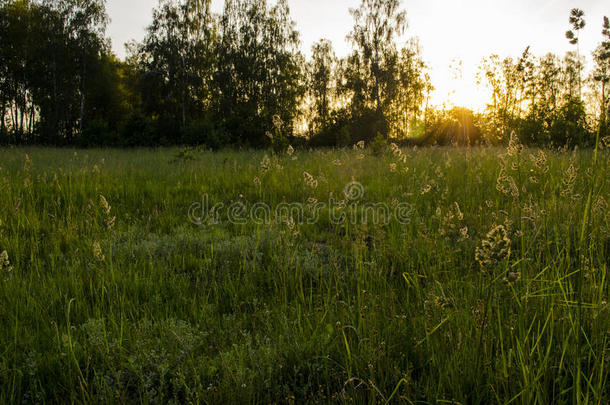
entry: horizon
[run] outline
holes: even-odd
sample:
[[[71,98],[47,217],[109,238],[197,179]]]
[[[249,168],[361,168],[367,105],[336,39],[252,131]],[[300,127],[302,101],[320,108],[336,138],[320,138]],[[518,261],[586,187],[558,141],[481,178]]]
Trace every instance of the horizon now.
[[[578,1],[552,0],[537,2],[501,0],[491,3],[484,0],[464,0],[448,2],[443,0],[416,0],[409,2],[402,1],[402,8],[407,11],[408,29],[401,38],[402,44],[413,37],[419,41],[423,58],[428,66],[432,84],[435,88],[430,100],[432,106],[461,106],[477,111],[483,110],[489,99],[489,91],[476,83],[476,74],[483,59],[494,54],[504,57],[519,57],[528,45],[533,56],[543,56],[549,52],[562,56],[567,52],[575,49],[565,37],[565,33],[570,27],[568,21],[570,9],[577,7],[584,10],[587,25],[581,33],[580,51],[590,65],[592,52],[601,40],[602,16],[610,14],[610,7],[604,7],[601,1],[589,0]],[[291,16],[300,34],[302,53],[309,58],[312,44],[323,38],[331,40],[337,57],[347,56],[351,48],[347,38],[354,22],[348,10],[359,5],[361,0],[336,0],[332,2],[288,0]],[[111,20],[107,33],[112,42],[112,49],[119,58],[124,59],[126,54],[124,44],[131,40],[141,41],[152,18],[152,9],[158,5],[158,0],[131,0],[129,4],[121,0],[108,0],[107,9]],[[212,12],[222,13],[224,0],[212,0]],[[441,33],[437,27],[446,27]],[[514,18],[502,18],[508,15]]]

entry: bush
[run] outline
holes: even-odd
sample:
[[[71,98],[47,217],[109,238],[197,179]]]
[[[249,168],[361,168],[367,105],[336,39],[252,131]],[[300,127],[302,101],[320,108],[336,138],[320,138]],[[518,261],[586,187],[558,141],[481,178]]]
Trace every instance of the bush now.
[[[377,135],[374,139],[369,145],[369,147],[372,153],[376,156],[380,156],[385,153],[388,152],[388,143],[385,137],[381,134],[377,134]]]
[[[82,147],[90,147],[99,146],[106,147],[115,146],[118,141],[116,132],[110,130],[107,122],[103,120],[93,120],[84,128],[83,133],[79,140],[79,145]]]
[[[140,112],[133,112],[122,125],[120,131],[122,146],[130,147],[139,146],[152,145],[157,140],[156,127],[155,123]]]
[[[182,132],[182,143],[186,145],[196,146],[203,145],[213,150],[217,150],[222,147],[228,144],[230,140],[227,134],[221,130],[218,129],[211,120],[196,120],[189,124]]]
[[[564,146],[573,147],[577,145],[583,147],[592,146],[595,139],[587,127],[585,106],[581,100],[568,100],[559,110],[551,129],[551,138],[558,147]]]
[[[328,124],[317,132],[310,135],[310,140],[309,145],[312,147],[343,147],[352,145],[360,141],[365,141],[367,144],[373,141],[377,134],[387,134],[387,127],[376,111],[371,109],[367,109],[354,115],[351,111],[344,109],[332,113]]]

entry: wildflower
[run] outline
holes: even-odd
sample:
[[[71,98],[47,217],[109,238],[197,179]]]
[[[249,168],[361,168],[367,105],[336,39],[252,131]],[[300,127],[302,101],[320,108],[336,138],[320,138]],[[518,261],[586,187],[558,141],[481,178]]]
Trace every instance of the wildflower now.
[[[482,270],[489,269],[501,262],[505,259],[510,256],[511,250],[511,241],[505,227],[500,225],[492,229],[486,236],[486,238],[482,241],[481,246],[476,249],[475,258],[481,267]]]
[[[100,262],[101,263],[105,261],[105,257],[102,252],[101,246],[100,246],[99,242],[95,241],[93,244],[93,255],[96,261]]]
[[[10,265],[9,257],[7,252],[5,249],[0,255],[0,271],[4,270],[8,272],[12,271],[12,267]]]
[[[290,144],[287,149],[286,153],[288,156],[292,156],[294,153],[294,149]]]
[[[317,188],[318,184],[318,182],[312,175],[307,172],[304,172],[303,174],[306,185],[314,189]]]

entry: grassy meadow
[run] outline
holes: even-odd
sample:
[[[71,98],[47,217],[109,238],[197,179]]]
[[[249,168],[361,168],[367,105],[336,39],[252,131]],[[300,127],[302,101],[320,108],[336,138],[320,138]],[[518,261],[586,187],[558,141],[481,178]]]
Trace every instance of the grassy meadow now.
[[[595,159],[593,151],[546,151],[523,148],[514,139],[508,148],[352,149],[272,152],[260,151],[206,151],[194,149],[90,150],[15,148],[0,151],[0,403],[151,404],[326,403],[487,404],[610,404],[610,319],[608,269],[610,262],[610,153],[603,149]],[[250,211],[257,203],[272,207],[288,203],[318,215],[313,222],[285,215],[266,221],[231,217],[230,205]],[[404,209],[407,218],[367,217],[365,204]],[[352,196],[347,185],[362,187]],[[205,209],[203,202],[226,209]]]

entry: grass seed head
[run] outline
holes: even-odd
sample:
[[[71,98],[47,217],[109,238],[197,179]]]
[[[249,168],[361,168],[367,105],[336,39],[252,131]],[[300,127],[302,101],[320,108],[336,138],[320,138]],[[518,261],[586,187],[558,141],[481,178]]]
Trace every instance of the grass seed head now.
[[[12,267],[10,265],[9,257],[7,252],[5,249],[0,255],[0,271],[6,271],[8,272],[12,271]]]
[[[260,170],[262,174],[264,174],[268,172],[271,168],[271,161],[268,155],[265,154],[261,161],[260,166]]]
[[[314,189],[317,188],[318,184],[318,182],[312,175],[307,172],[305,172],[303,173],[305,184],[308,186]]]
[[[511,240],[506,229],[503,225],[500,225],[495,227],[487,234],[485,239],[481,242],[481,246],[476,249],[475,258],[482,270],[489,270],[510,256],[511,250]]]
[[[539,150],[537,154],[535,155],[531,155],[531,157],[537,169],[543,173],[547,173],[549,170],[548,160],[546,154],[543,150]]]
[[[101,263],[105,261],[105,257],[102,252],[101,246],[100,246],[99,242],[95,241],[92,248],[93,250],[93,255],[96,261]]]
[[[507,152],[508,156],[513,157],[517,157],[523,150],[523,146],[515,132],[514,131],[511,133]]]
[[[114,226],[116,221],[116,217],[114,216],[112,217],[108,216],[104,221],[105,225],[108,230],[112,229]]]
[[[510,195],[515,198],[518,198],[520,194],[519,189],[513,177],[507,174],[506,167],[503,165],[497,179],[496,189],[502,193],[506,195]]]
[[[562,186],[561,195],[564,197],[569,197],[574,195],[574,189],[576,181],[578,177],[578,169],[572,163],[565,172],[562,181]]]
[[[106,216],[110,215],[111,209],[111,207],[108,202],[104,196],[100,194],[99,199],[99,204],[102,210],[102,211]]]

